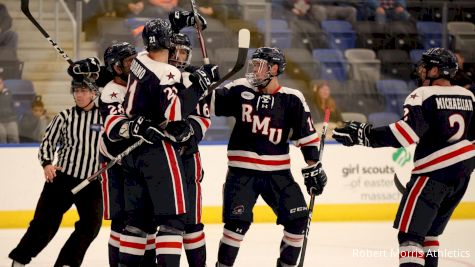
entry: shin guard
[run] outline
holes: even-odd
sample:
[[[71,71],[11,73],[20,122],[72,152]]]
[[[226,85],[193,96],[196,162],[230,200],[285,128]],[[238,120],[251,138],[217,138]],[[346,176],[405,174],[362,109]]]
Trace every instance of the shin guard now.
[[[400,244],[399,251],[399,259],[400,267],[415,267],[424,266],[425,264],[424,251],[422,245],[416,242],[412,241],[407,241]]]
[[[180,264],[180,258],[182,249],[183,237],[183,232],[175,228],[165,225],[161,225],[157,234],[156,239],[156,252],[157,266],[168,266],[166,267],[179,266]]]
[[[438,256],[439,244],[438,237],[436,236],[426,236],[425,241],[424,239],[423,247],[425,255],[425,267],[437,267],[438,265]]]
[[[128,266],[140,266],[141,262],[142,262],[145,251],[147,240],[147,233],[140,229],[132,226],[126,226],[122,232],[120,236],[119,261],[121,265]]]
[[[204,267],[206,264],[206,252],[205,235],[203,230],[191,233],[186,233],[183,237],[183,241],[184,247],[186,254],[189,267]]]

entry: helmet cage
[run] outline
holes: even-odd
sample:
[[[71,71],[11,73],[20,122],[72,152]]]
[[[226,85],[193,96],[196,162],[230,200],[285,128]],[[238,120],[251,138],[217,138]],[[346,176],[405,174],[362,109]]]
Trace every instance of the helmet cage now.
[[[272,67],[267,60],[259,58],[253,58],[248,60],[247,68],[245,76],[247,80],[251,85],[256,87],[261,86],[265,86],[267,82],[271,80],[272,76],[270,72]],[[266,66],[267,69],[263,68]]]
[[[170,49],[169,56],[169,62],[172,66],[173,65],[179,69],[183,69],[188,66],[190,65],[191,60],[192,56],[191,52],[191,48],[185,45],[172,45]]]

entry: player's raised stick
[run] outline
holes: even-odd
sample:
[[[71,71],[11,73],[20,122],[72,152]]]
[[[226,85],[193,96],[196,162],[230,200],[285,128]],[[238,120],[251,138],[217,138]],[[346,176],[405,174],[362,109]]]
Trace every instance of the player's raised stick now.
[[[21,0],[21,9],[24,14],[36,27],[46,39],[55,49],[61,56],[61,57],[71,65],[75,64],[74,63],[61,47],[54,41],[46,31],[31,14],[29,8],[29,0]],[[85,77],[84,81],[88,86],[91,89],[96,92],[100,92],[99,91],[97,87],[89,78]]]
[[[308,213],[307,226],[305,230],[304,240],[303,242],[301,254],[299,264],[298,262],[298,267],[303,267],[304,262],[306,253],[306,249],[308,240],[308,235],[310,230],[310,226],[312,218],[315,199],[315,195],[311,193],[310,202],[308,208]],[[326,133],[328,128],[328,124],[330,115],[330,109],[327,108],[325,111],[324,122],[323,121],[322,133],[320,143],[319,161],[323,160],[322,159],[322,155],[324,147],[324,142],[326,137]]]
[[[198,16],[198,10],[197,5],[195,0],[190,0],[195,20],[195,26],[200,47],[203,59],[204,64],[209,64],[210,62],[207,51],[204,38],[202,32],[202,27],[201,22]]]
[[[208,89],[209,93],[216,88],[225,81],[229,79],[235,74],[241,70],[246,62],[247,58],[247,56],[250,44],[250,33],[248,29],[243,28],[239,30],[238,37],[238,56],[234,66],[231,71],[226,74],[217,82],[211,85]]]

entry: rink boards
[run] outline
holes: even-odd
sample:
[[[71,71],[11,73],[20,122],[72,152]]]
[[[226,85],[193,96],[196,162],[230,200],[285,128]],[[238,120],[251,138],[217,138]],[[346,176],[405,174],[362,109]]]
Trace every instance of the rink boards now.
[[[393,177],[395,172],[404,184],[408,181],[412,166],[412,160],[413,148],[407,149],[381,148],[375,149],[360,147],[349,148],[336,144],[328,143],[325,148],[323,160],[323,164],[329,180],[324,194],[316,198],[316,204],[313,220],[318,221],[362,221],[393,220],[401,195],[394,186]],[[2,146],[0,150],[0,167],[3,173],[0,191],[0,228],[9,228],[26,227],[33,216],[33,212],[44,182],[43,171],[37,160],[37,146]],[[202,185],[203,189],[203,219],[205,223],[221,223],[221,216],[222,186],[224,182],[227,168],[226,146],[222,144],[205,144],[200,147],[205,175]],[[475,187],[470,185],[462,203],[458,206],[453,218],[458,219],[475,219]],[[304,191],[303,179],[299,171],[305,164],[299,149],[291,147],[292,172],[296,180]],[[275,222],[275,216],[260,198],[254,210],[254,222]],[[72,226],[77,217],[75,210],[71,210],[64,217],[63,226]]]

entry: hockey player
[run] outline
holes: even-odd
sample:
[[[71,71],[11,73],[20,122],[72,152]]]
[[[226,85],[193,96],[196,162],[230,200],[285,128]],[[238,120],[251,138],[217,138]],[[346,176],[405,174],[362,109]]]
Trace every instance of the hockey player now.
[[[181,81],[181,73],[176,67],[168,64],[170,44],[172,32],[169,22],[161,19],[153,19],[146,22],[142,35],[146,51],[139,53],[132,63],[127,92],[124,102],[124,107],[129,123],[122,123],[124,138],[143,138],[146,143],[133,151],[122,160],[126,176],[126,206],[128,217],[127,224],[121,235],[121,240],[125,240],[130,246],[127,257],[121,257],[120,262],[123,266],[139,266],[143,253],[142,249],[145,245],[147,234],[155,222],[159,225],[156,240],[157,266],[179,266],[183,235],[185,228],[185,214],[188,210],[188,198],[182,161],[179,155],[178,147],[168,140],[180,143],[188,140],[193,133],[189,125],[183,121],[195,108],[198,100],[212,83],[220,80],[217,66],[205,65],[190,74],[189,88],[184,90],[185,86]],[[163,135],[168,138],[163,140]]]
[[[419,78],[419,87],[409,94],[404,103],[404,114],[401,120],[386,126],[374,128],[369,124],[354,121],[348,122],[344,127],[333,130],[333,138],[345,146],[362,145],[370,147],[406,147],[412,144],[417,144],[414,156],[414,168],[399,206],[394,225],[398,232],[400,266],[408,267],[423,266],[437,266],[438,236],[442,234],[453,212],[465,193],[473,168],[469,165],[475,154],[475,149],[472,143],[466,139],[473,114],[474,95],[468,90],[459,86],[452,86],[450,82],[457,70],[456,58],[449,50],[442,48],[431,48],[423,53],[416,70]]]
[[[302,168],[308,193],[318,195],[322,193],[327,179],[319,160],[319,138],[313,124],[308,106],[301,92],[279,85],[278,76],[283,73],[286,63],[284,55],[279,48],[261,47],[254,52],[248,62],[246,78],[238,79],[215,91],[207,97],[210,103],[211,114],[218,116],[233,116],[236,120],[228,145],[228,170],[223,193],[223,211],[224,231],[219,246],[217,266],[233,266],[241,243],[253,220],[252,210],[260,194],[277,216],[277,223],[284,226],[283,238],[280,247],[280,257],[277,261],[277,266],[295,266],[301,249],[307,222],[308,212],[303,194],[291,174],[288,139],[301,150],[308,167]]]
[[[101,159],[104,166],[114,157],[132,145],[132,141],[121,138],[119,134],[120,128],[115,122],[125,117],[124,110],[122,105],[127,89],[126,87],[132,61],[136,57],[137,53],[135,47],[128,43],[125,42],[112,45],[105,50],[104,57],[104,61],[106,68],[114,77],[103,89],[100,99],[99,104],[104,123],[104,134],[100,143]],[[108,243],[109,251],[109,263],[111,267],[119,267],[120,234],[125,225],[124,188],[124,174],[120,165],[115,165],[101,175],[102,181],[103,202],[104,212],[104,219],[111,220],[111,235]],[[152,229],[147,238],[146,250],[144,255],[144,259],[141,266],[155,266],[155,229]]]
[[[198,148],[198,144],[203,138],[206,131],[211,125],[208,106],[204,100],[199,102],[194,112],[188,116],[187,121],[191,126],[194,133],[190,139],[184,144],[180,150],[181,157],[185,172],[185,179],[189,201],[189,207],[185,221],[185,233],[183,237],[183,241],[188,263],[190,267],[206,267],[206,252],[204,226],[201,220],[202,205],[201,184],[204,173],[202,167],[200,154]],[[193,68],[190,66],[191,56],[191,46],[188,35],[177,33],[172,35],[169,62],[170,64],[175,66],[182,71],[182,75],[185,81]]]

